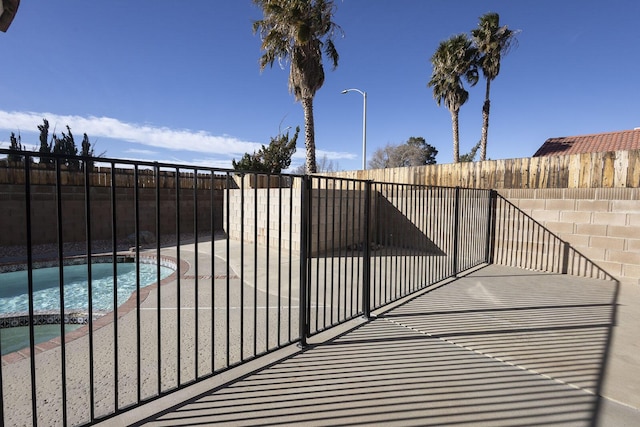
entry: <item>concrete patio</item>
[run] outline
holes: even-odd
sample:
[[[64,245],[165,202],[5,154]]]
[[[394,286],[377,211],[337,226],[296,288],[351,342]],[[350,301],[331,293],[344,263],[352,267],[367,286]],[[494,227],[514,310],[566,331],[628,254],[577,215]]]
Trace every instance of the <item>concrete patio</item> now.
[[[640,287],[612,282],[541,273],[491,264],[459,279],[437,285],[378,313],[368,322],[361,318],[312,338],[307,349],[290,346],[100,423],[104,426],[146,425],[152,426],[207,425],[459,425],[514,426],[531,425],[640,426],[640,344],[636,334],[640,318]]]

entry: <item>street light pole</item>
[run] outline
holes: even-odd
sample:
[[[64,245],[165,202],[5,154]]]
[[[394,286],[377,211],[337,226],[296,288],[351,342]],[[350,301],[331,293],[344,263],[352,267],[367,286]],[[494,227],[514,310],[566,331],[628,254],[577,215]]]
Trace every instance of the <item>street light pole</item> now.
[[[367,93],[358,89],[353,88],[351,89],[346,89],[341,92],[343,94],[353,91],[360,93],[363,97],[363,144],[362,165],[362,169],[366,171],[366,120],[367,98]]]

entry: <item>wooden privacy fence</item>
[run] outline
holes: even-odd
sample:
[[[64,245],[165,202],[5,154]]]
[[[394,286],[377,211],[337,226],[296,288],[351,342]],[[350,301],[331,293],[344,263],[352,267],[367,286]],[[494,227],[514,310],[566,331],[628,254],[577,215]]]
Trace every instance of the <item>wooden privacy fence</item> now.
[[[366,179],[381,182],[389,182],[451,187],[457,186],[484,189],[541,189],[564,188],[640,188],[640,150],[577,154],[571,155],[494,160],[453,164],[445,164],[331,173],[327,175],[347,178]]]
[[[572,155],[508,159],[408,167],[323,173],[319,175],[356,179],[434,186],[488,189],[543,189],[566,188],[640,188],[640,150],[577,154]],[[17,163],[2,162],[0,166],[0,184],[24,184],[24,165]],[[43,165],[32,164],[30,180],[32,184],[55,185],[56,172]],[[212,187],[218,189],[226,187],[225,176],[198,172],[198,188],[207,189]],[[111,167],[95,167],[90,174],[90,186],[109,186],[111,181]],[[134,173],[133,169],[115,168],[116,185],[120,187],[133,187]],[[258,187],[280,186],[284,183],[272,182],[266,185],[266,177],[246,174],[244,178],[233,176],[237,186],[241,185],[240,180],[245,179],[245,187],[250,188],[255,185],[254,180],[258,179]],[[61,178],[63,185],[84,185],[84,172],[69,170],[63,167]],[[155,177],[153,169],[138,169],[138,185],[142,187],[155,187]],[[160,170],[160,188],[176,188],[176,170]],[[182,169],[180,173],[180,188],[193,188],[193,171]]]

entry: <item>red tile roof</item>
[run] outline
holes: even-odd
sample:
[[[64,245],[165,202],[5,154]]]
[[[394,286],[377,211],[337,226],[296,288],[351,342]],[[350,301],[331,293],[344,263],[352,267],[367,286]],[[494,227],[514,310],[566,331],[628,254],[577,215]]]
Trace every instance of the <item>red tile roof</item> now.
[[[535,153],[533,157],[576,154],[583,153],[633,150],[640,149],[640,127],[633,130],[576,136],[551,138],[547,140]]]

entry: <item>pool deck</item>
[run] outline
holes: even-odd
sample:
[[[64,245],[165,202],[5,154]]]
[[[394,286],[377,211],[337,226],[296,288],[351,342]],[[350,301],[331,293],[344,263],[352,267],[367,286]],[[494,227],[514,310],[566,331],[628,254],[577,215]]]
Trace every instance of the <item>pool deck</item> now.
[[[98,424],[103,426],[254,425],[536,425],[640,426],[640,341],[636,332],[640,323],[640,286],[529,271],[490,264],[458,279],[431,288],[379,312],[370,320],[358,319],[313,338],[308,348],[288,347]]]
[[[258,425],[512,425],[640,426],[640,340],[637,331],[640,320],[640,286],[531,271],[489,264],[455,280],[447,281],[374,313],[372,320],[359,318],[314,337],[303,350],[294,344],[101,422],[99,426]],[[86,410],[86,387],[71,378],[87,370],[85,360],[68,360],[70,418],[75,406]],[[29,380],[27,359],[11,363],[12,377],[3,384],[5,393],[21,394]],[[44,373],[59,370],[59,349],[54,348],[38,355]],[[58,386],[51,382],[51,399],[43,405],[42,411],[58,411]],[[132,339],[131,312],[120,319],[120,332],[124,339]],[[191,267],[196,253],[186,244],[180,254]],[[29,420],[29,405],[13,412],[14,419]],[[94,335],[96,348],[101,350],[101,340],[110,333],[107,326]],[[150,297],[142,304],[143,313],[153,312],[154,298]],[[198,254],[209,260],[212,248],[202,244]],[[77,339],[67,346],[67,355],[84,344]],[[98,383],[112,387],[111,378],[96,376]],[[202,262],[200,275],[211,274]],[[185,266],[183,277],[194,275]],[[170,297],[170,284],[162,297]],[[113,358],[106,347],[106,360]],[[39,386],[50,387],[43,379]],[[102,402],[98,397],[97,413]]]

